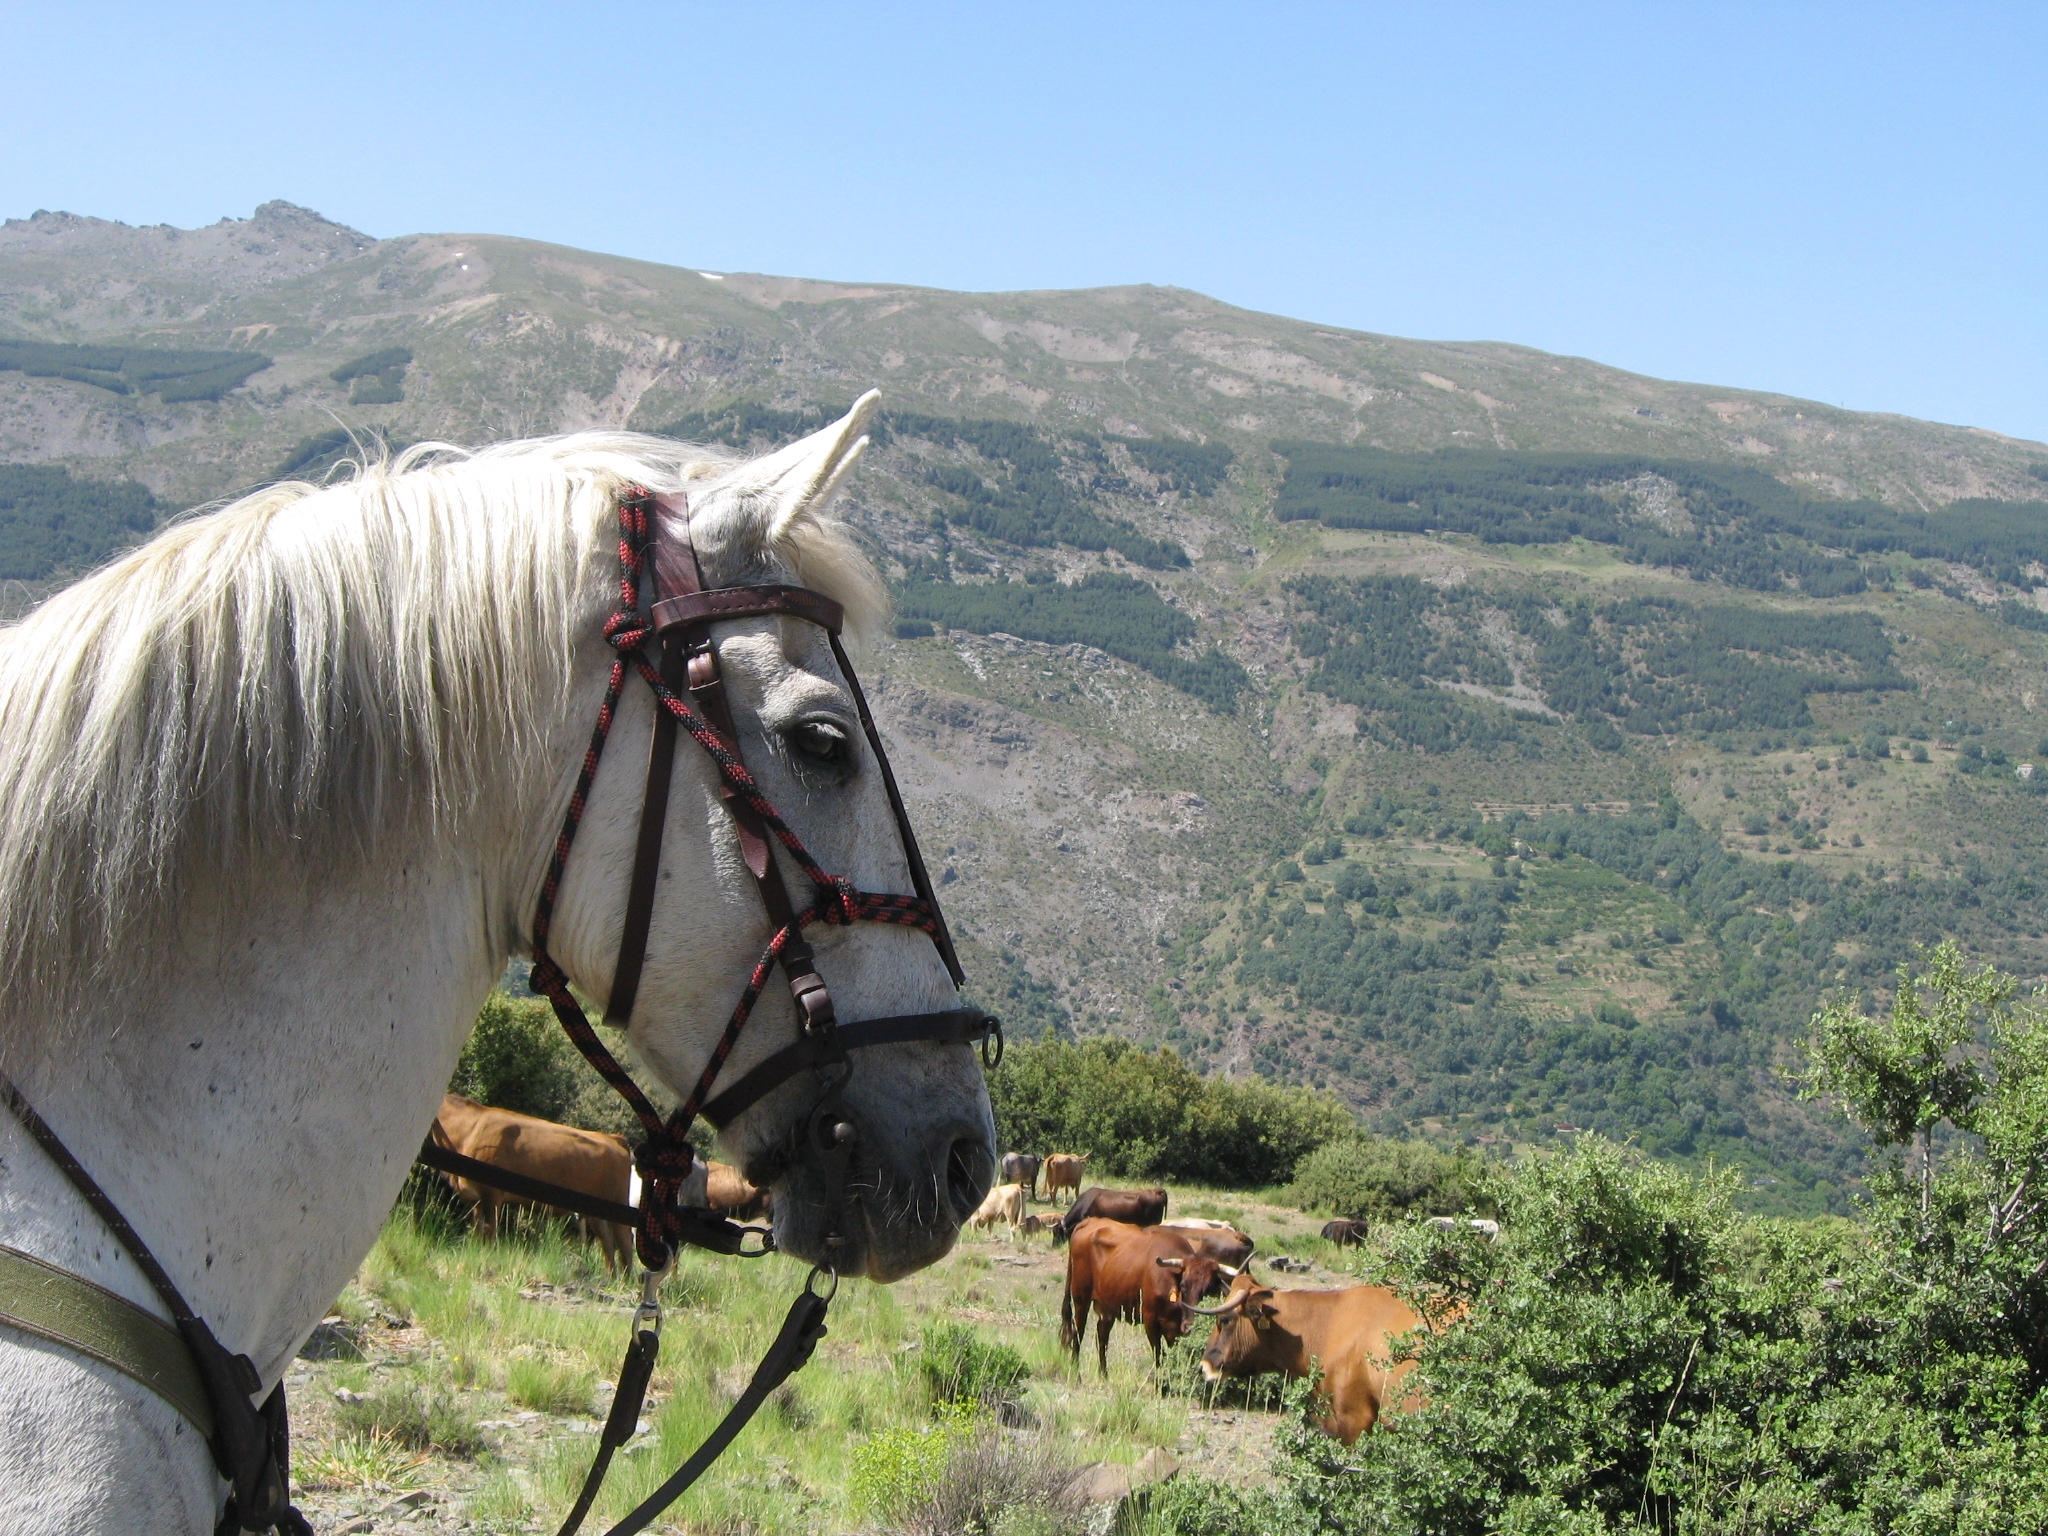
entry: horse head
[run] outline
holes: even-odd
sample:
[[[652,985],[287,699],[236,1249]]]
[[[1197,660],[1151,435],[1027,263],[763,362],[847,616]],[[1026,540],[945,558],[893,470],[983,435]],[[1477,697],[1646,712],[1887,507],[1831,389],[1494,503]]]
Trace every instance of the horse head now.
[[[861,891],[910,894],[913,881],[884,778],[828,630],[795,614],[773,613],[722,621],[710,632],[737,742],[750,775],[820,867]],[[889,1281],[940,1258],[987,1191],[995,1168],[992,1120],[978,1062],[966,1045],[910,1041],[856,1052],[840,1098],[853,1139],[845,1181],[850,1207],[834,1266]],[[676,756],[646,957],[627,1036],[636,1054],[680,1097],[695,1087],[773,930],[715,764],[685,736]],[[684,518],[706,589],[783,584],[812,588],[842,604],[852,631],[872,630],[887,607],[879,579],[827,506],[864,450],[877,396],[867,395],[841,420],[775,454],[698,475],[659,503],[668,541]],[[637,770],[655,717],[651,691],[631,685],[605,769],[594,786],[564,888],[556,953],[587,993],[604,997],[614,960],[645,785]],[[826,1083],[806,1070],[745,1107],[722,1131],[724,1149],[756,1183],[772,1187],[778,1246],[817,1261],[835,1214],[819,1146],[803,1128]],[[842,1024],[957,1008],[956,988],[932,940],[919,928],[864,921],[835,925],[829,919],[806,933]],[[780,976],[771,976],[712,1088],[713,1095],[800,1036],[800,1009]],[[824,897],[792,851],[767,838],[795,906]]]

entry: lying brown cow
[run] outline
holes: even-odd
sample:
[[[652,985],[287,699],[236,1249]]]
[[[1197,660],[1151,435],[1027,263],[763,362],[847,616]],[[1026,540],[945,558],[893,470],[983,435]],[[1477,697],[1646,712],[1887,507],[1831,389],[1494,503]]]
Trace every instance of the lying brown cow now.
[[[1160,1230],[1177,1230],[1194,1245],[1197,1251],[1215,1260],[1220,1264],[1234,1269],[1246,1263],[1254,1251],[1255,1243],[1249,1235],[1236,1229],[1227,1222],[1200,1218],[1177,1218],[1158,1223]]]
[[[1389,1362],[1390,1339],[1422,1324],[1420,1316],[1385,1287],[1362,1286],[1336,1290],[1277,1290],[1260,1285],[1250,1274],[1237,1275],[1224,1306],[1213,1310],[1216,1326],[1200,1367],[1208,1382],[1274,1372],[1299,1378],[1321,1369],[1317,1395],[1325,1407],[1322,1431],[1349,1446],[1394,1402],[1393,1387],[1412,1369],[1414,1361]]]
[[[1088,1160],[1084,1155],[1055,1153],[1047,1156],[1043,1163],[1047,1201],[1056,1200],[1062,1190],[1071,1190],[1077,1197]]]
[[[619,1136],[566,1126],[514,1111],[480,1105],[460,1095],[446,1094],[431,1133],[436,1145],[493,1166],[617,1203],[631,1203],[632,1159],[625,1143]],[[444,1175],[459,1199],[472,1207],[478,1233],[495,1236],[500,1209],[530,1203],[494,1187],[452,1175]],[[616,1223],[577,1218],[585,1231],[596,1238],[609,1268],[630,1266],[632,1251],[632,1230]]]
[[[1141,1227],[1156,1226],[1164,1219],[1169,1199],[1166,1189],[1117,1190],[1096,1186],[1081,1194],[1053,1229],[1055,1245],[1068,1239],[1084,1220],[1099,1217]]]
[[[1106,1377],[1107,1344],[1116,1320],[1142,1323],[1157,1367],[1164,1343],[1182,1338],[1193,1320],[1195,1303],[1223,1287],[1234,1273],[1197,1251],[1184,1233],[1094,1218],[1084,1222],[1073,1232],[1061,1318],[1061,1342],[1077,1360],[1090,1307],[1097,1317],[1098,1366]]]
[[[481,1105],[459,1095],[447,1094],[431,1134],[438,1145],[497,1167],[622,1204],[637,1203],[639,1183],[626,1142],[616,1135],[566,1126],[514,1111]],[[728,1164],[699,1161],[681,1191],[683,1204],[711,1207],[737,1220],[750,1220],[769,1211],[770,1193],[753,1185]],[[531,1203],[518,1196],[455,1175],[444,1175],[459,1199],[472,1207],[478,1233],[495,1236],[499,1210]],[[579,1230],[597,1241],[609,1268],[630,1268],[635,1234],[630,1226],[578,1216]]]

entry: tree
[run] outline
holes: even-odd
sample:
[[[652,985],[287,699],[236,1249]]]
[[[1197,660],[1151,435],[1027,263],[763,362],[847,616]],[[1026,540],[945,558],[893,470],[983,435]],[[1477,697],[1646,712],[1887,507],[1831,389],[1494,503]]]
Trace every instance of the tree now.
[[[1805,1045],[1810,1074],[1801,1096],[1811,1099],[1836,1097],[1879,1147],[1918,1144],[1922,1213],[1929,1209],[1934,1173],[1933,1131],[1944,1120],[1962,1130],[1974,1129],[1975,1110],[1987,1087],[1969,1047],[2011,1017],[2009,1006],[2018,984],[1989,965],[1970,971],[1953,940],[1945,940],[1928,955],[1928,972],[1917,977],[1902,965],[1893,1007],[1886,1019],[1872,1019],[1862,1011],[1860,994],[1835,995],[1813,1018]]]

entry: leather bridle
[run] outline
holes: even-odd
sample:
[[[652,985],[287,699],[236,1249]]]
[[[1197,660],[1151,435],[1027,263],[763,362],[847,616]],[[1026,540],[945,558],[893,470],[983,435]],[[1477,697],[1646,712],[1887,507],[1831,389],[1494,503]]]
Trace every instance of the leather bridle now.
[[[691,533],[688,500],[629,487],[619,496],[621,601],[604,630],[617,654],[593,734],[536,905],[530,986],[548,999],[573,1043],[629,1104],[648,1135],[634,1155],[644,1185],[638,1250],[650,1271],[667,1267],[674,1243],[703,1222],[678,1217],[680,1185],[694,1163],[686,1132],[699,1115],[721,1128],[769,1093],[807,1070],[818,1074],[820,1092],[795,1129],[819,1161],[827,1192],[824,1271],[849,1243],[844,1174],[858,1130],[842,1107],[852,1050],[903,1042],[994,1042],[991,1066],[1000,1054],[1000,1022],[976,1008],[960,1008],[842,1025],[804,930],[811,924],[874,921],[916,927],[928,934],[956,987],[965,979],[871,711],[840,638],[844,612],[836,601],[811,589],[780,583],[707,588]],[[635,857],[606,1017],[621,1031],[630,1027],[647,954],[678,736],[686,730],[717,770],[719,791],[772,932],[694,1089],[664,1121],[598,1037],[548,949],[554,904],[630,665],[651,686],[655,709]],[[875,769],[881,776],[913,886],[913,895],[867,893],[826,872],[766,798],[747,766],[711,629],[719,623],[759,616],[791,617],[821,627],[853,699]],[[709,1095],[772,970],[781,968],[799,1019],[799,1036],[713,1099]],[[811,881],[810,900],[799,909],[773,850],[776,842]],[[652,563],[652,592],[643,612],[640,578]],[[645,654],[650,640],[660,648],[658,666]]]
[[[631,1436],[659,1347],[659,1287],[679,1242],[752,1258],[773,1248],[744,1246],[745,1227],[680,1201],[694,1157],[686,1133],[699,1115],[721,1129],[774,1090],[809,1070],[820,1090],[792,1129],[818,1163],[826,1196],[824,1251],[746,1390],[698,1451],[608,1535],[630,1536],[646,1527],[707,1469],[775,1388],[807,1361],[821,1336],[852,1220],[846,1174],[859,1129],[842,1102],[853,1050],[905,1042],[982,1043],[985,1066],[1000,1062],[1001,1022],[976,1008],[961,1008],[842,1024],[804,931],[809,925],[874,921],[917,927],[929,935],[956,988],[965,979],[872,714],[840,637],[844,611],[833,599],[805,587],[776,583],[707,589],[691,532],[688,500],[629,487],[619,496],[621,601],[604,630],[618,654],[536,907],[530,986],[549,1001],[572,1042],[629,1104],[648,1136],[635,1150],[642,1199],[631,1215],[646,1273],[633,1333],[595,1460],[560,1535],[573,1536],[595,1498],[614,1452]],[[718,773],[719,789],[772,932],[698,1081],[677,1111],[664,1121],[598,1037],[547,948],[555,901],[630,665],[654,692],[655,712],[634,865],[606,1015],[621,1031],[630,1026],[647,954],[678,735],[686,731],[706,753]],[[889,801],[915,894],[869,894],[826,872],[765,797],[746,765],[712,631],[718,623],[759,616],[789,617],[824,630]],[[708,1097],[773,968],[784,973],[799,1019],[799,1036],[713,1098]],[[430,1137],[420,1159],[444,1171],[505,1187],[509,1181],[489,1166],[434,1146]],[[775,842],[812,883],[810,901],[799,910],[785,881]],[[574,1192],[522,1180],[548,1204],[589,1211],[594,1203]],[[641,576],[652,559],[652,599],[642,612]],[[658,666],[645,653],[650,639],[660,648]]]

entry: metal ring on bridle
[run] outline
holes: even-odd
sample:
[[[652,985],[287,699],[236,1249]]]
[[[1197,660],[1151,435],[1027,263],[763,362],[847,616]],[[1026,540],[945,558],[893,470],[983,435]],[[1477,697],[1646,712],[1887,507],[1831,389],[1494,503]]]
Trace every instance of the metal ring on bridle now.
[[[1005,1046],[1005,1039],[1000,1019],[990,1015],[988,1022],[988,1032],[983,1038],[979,1047],[981,1059],[985,1070],[994,1070],[1002,1062]]]
[[[829,1302],[836,1294],[839,1278],[837,1271],[829,1265],[821,1265],[813,1267],[805,1282],[805,1291],[821,1300]],[[829,1287],[821,1293],[817,1289],[817,1279],[820,1274],[827,1276],[829,1280]]]

